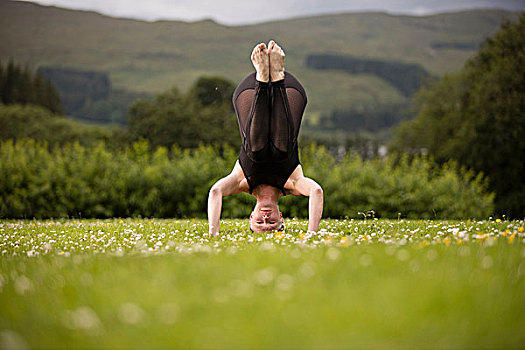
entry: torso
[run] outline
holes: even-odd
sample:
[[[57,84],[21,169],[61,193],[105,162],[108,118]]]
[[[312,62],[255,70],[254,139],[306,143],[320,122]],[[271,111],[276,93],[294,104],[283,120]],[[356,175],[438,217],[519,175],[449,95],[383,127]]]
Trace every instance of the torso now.
[[[304,176],[301,165],[299,164],[292,173],[287,180],[284,186],[285,193],[291,195],[300,195],[295,188],[295,184],[298,179]],[[250,193],[250,187],[238,160],[234,167],[233,172],[238,176],[239,180],[239,185],[238,189],[240,193],[241,192]],[[264,185],[258,185],[261,186],[266,186]]]
[[[297,144],[290,145],[290,150],[286,152],[279,150],[272,142],[268,142],[263,149],[253,153],[246,152],[244,145],[241,147],[238,160],[251,192],[260,185],[266,184],[279,189],[283,195],[289,194],[286,191],[286,183],[300,163],[298,153]]]

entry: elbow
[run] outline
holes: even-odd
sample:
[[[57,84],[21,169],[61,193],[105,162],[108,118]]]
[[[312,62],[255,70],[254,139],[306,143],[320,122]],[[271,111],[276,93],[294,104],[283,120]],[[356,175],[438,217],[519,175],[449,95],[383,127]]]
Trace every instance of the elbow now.
[[[220,188],[214,186],[210,189],[209,193],[209,197],[218,197],[222,196],[222,190],[221,192]]]
[[[320,186],[316,186],[312,191],[311,195],[318,197],[323,197],[323,190]]]

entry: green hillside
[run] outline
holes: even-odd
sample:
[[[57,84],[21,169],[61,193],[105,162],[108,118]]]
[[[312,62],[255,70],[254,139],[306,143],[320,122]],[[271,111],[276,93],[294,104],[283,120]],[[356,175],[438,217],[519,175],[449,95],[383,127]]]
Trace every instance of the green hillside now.
[[[175,85],[185,91],[202,75],[220,75],[237,82],[252,70],[249,54],[256,43],[274,39],[282,45],[287,54],[287,69],[299,77],[309,95],[308,116],[312,119],[316,115],[334,110],[385,103],[402,103],[407,97],[386,80],[371,74],[352,74],[335,70],[315,70],[306,66],[307,56],[327,54],[418,65],[434,76],[459,69],[474,52],[481,40],[497,31],[503,18],[518,19],[518,13],[494,10],[479,10],[422,17],[396,16],[380,13],[356,13],[302,18],[245,26],[225,26],[209,20],[191,23],[176,21],[147,22],[127,19],[117,19],[91,12],[68,10],[29,3],[0,0],[0,60],[5,61],[11,58],[23,64],[27,63],[33,68],[52,66],[108,72],[113,87],[139,92],[157,93]]]

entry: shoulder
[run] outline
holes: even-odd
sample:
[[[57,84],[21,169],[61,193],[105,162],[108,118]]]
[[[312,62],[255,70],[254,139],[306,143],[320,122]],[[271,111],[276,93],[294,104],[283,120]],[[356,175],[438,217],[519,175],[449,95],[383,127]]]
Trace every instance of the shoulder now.
[[[235,194],[242,192],[249,191],[249,187],[243,173],[242,169],[237,161],[234,166],[230,174],[216,182],[212,189],[218,191],[224,195],[228,195]]]
[[[231,175],[240,178],[244,178],[244,174],[239,162],[239,160],[237,160],[230,174]]]
[[[229,176],[230,176],[235,179],[235,182],[238,183],[238,191],[241,192],[249,192],[249,185],[244,173],[244,172],[239,162],[239,160],[237,160],[232,171]]]
[[[245,175],[243,170],[240,164],[239,160],[237,160],[230,174],[230,176],[234,177],[236,179],[240,181],[238,182],[246,181]]]
[[[296,186],[299,181],[304,177],[303,171],[301,165],[299,164],[292,173],[285,184],[284,188],[287,194],[296,195],[302,195],[296,190]]]
[[[289,177],[289,181],[290,180],[293,182],[297,181],[299,179],[304,177],[303,169],[302,168],[301,164],[299,164],[292,173]]]
[[[315,193],[322,195],[322,187],[312,179],[305,177],[299,165],[287,182],[285,186],[285,190],[287,190],[289,194],[296,195],[310,196]]]

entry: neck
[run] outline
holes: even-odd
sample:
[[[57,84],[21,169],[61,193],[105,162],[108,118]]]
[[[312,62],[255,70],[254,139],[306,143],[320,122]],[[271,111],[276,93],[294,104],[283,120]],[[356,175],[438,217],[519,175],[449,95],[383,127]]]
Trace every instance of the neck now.
[[[257,199],[257,206],[276,206],[278,200],[282,193],[276,188],[272,186],[266,185],[259,185],[253,192],[254,197]]]

